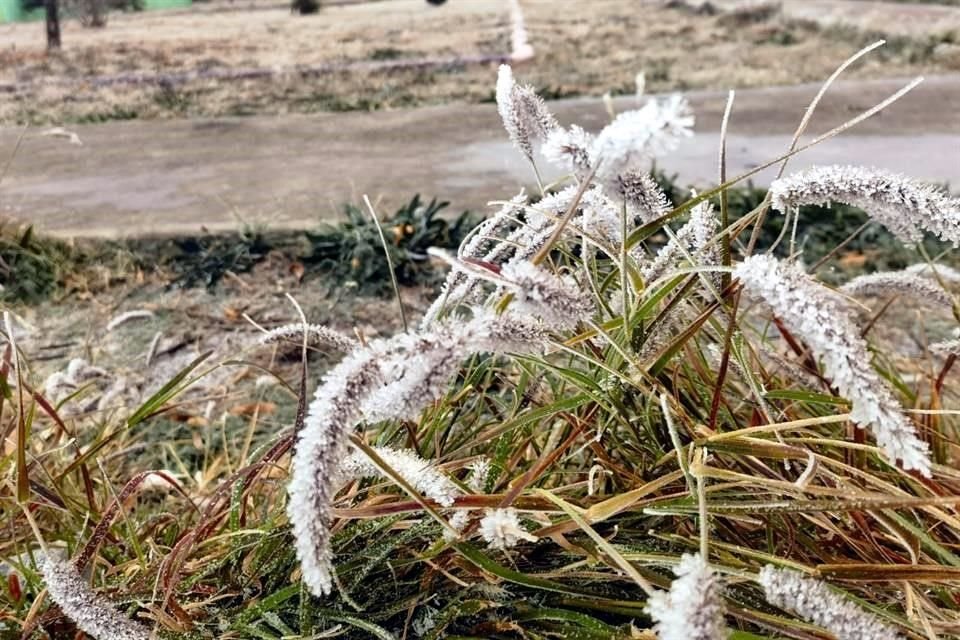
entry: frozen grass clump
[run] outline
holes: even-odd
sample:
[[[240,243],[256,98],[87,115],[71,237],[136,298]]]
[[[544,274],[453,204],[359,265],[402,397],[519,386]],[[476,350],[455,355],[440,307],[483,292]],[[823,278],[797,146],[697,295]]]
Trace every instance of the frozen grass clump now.
[[[416,326],[392,335],[343,334],[305,323],[281,326],[261,339],[342,351],[342,359],[322,374],[306,363],[271,387],[288,414],[274,430],[251,419],[229,437],[225,422],[196,426],[188,438],[165,441],[178,482],[161,495],[144,490],[151,472],[128,465],[127,456],[174,416],[194,380],[269,351],[256,344],[206,371],[192,363],[123,417],[60,416],[34,384],[34,373],[11,331],[4,332],[0,418],[11,442],[4,556],[14,557],[38,537],[77,549],[73,585],[86,599],[35,612],[29,603],[58,576],[23,572],[2,603],[31,632],[58,624],[98,633],[91,623],[109,614],[118,631],[147,619],[161,637],[412,637],[725,639],[775,637],[901,638],[948,637],[958,626],[960,518],[956,501],[957,345],[951,327],[929,326],[929,350],[916,360],[876,335],[893,318],[881,307],[865,323],[855,297],[908,300],[919,312],[952,310],[954,275],[920,245],[924,230],[951,241],[958,222],[950,197],[902,177],[861,169],[831,168],[786,178],[755,208],[732,222],[723,191],[749,175],[672,204],[649,174],[651,159],[664,157],[690,130],[693,118],[682,98],[657,99],[621,115],[596,134],[556,120],[545,103],[502,68],[497,93],[508,136],[532,163],[537,146],[570,174],[547,192],[522,193],[503,203],[452,253],[432,251],[451,267],[444,288]],[[854,278],[835,291],[809,272],[839,263],[808,264],[804,252],[782,257],[755,250],[771,205],[785,208],[830,199],[862,206],[909,242],[913,269]],[[111,601],[91,597],[74,582],[90,572]],[[226,391],[263,407],[263,397],[233,386]]]

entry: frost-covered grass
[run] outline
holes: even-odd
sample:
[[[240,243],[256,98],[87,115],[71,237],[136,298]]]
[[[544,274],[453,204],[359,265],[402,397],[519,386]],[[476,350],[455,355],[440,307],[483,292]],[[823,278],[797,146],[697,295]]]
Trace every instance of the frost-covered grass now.
[[[507,129],[521,151],[562,138],[550,156],[571,169],[569,180],[511,200],[467,237],[457,253],[432,252],[452,268],[438,304],[396,336],[340,335],[308,325],[234,343],[215,359],[203,353],[145,399],[88,408],[81,364],[64,373],[78,390],[51,398],[18,341],[17,318],[8,314],[0,376],[0,423],[7,435],[1,552],[10,576],[3,594],[6,628],[73,638],[75,622],[107,639],[150,629],[160,638],[701,638],[915,638],[946,637],[957,630],[960,526],[958,515],[956,341],[942,328],[918,358],[877,337],[902,298],[901,277],[835,290],[813,276],[836,256],[807,257],[802,233],[793,235],[793,202],[776,189],[743,216],[731,217],[727,189],[747,178],[740,176],[679,203],[665,205],[655,183],[640,174],[655,153],[668,165],[672,139],[686,134],[692,120],[683,100],[654,101],[620,117],[600,136],[572,135],[503,70],[498,95]],[[933,210],[912,196],[932,192],[904,178],[897,189],[862,189],[857,200],[877,224],[931,228],[951,240],[960,226],[958,201],[943,195]],[[957,326],[956,278],[920,244],[901,247],[919,265],[907,273],[940,290],[923,315]],[[189,396],[191,387],[212,376],[227,389],[260,375],[242,422],[219,419],[217,396]],[[186,400],[210,403],[209,420],[186,424],[196,431],[174,443],[162,436]],[[853,186],[829,173],[790,177],[824,200],[848,200]],[[281,375],[270,402],[284,405],[289,419],[278,427],[259,420],[270,370]],[[322,378],[306,354],[319,342],[346,353]],[[300,358],[302,368],[258,364],[257,350],[281,349]],[[137,464],[144,447],[164,448],[169,467],[149,470]],[[118,614],[140,625],[105,630]],[[783,231],[760,245],[769,221]],[[93,587],[81,589],[63,558]]]

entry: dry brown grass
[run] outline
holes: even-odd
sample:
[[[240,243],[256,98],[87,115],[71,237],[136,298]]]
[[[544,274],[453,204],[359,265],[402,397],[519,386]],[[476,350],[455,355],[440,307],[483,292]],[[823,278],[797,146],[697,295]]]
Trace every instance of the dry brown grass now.
[[[390,59],[445,58],[506,53],[509,49],[509,12],[506,0],[472,0],[431,8],[422,0],[388,0],[326,9],[315,17],[294,16],[282,5],[241,6],[219,3],[192,10],[112,16],[106,30],[85,30],[71,23],[65,30],[66,49],[55,58],[44,55],[42,29],[36,24],[1,25],[0,84],[27,83],[14,93],[0,94],[1,123],[83,121],[119,118],[143,118],[379,109],[460,101],[475,102],[491,99],[489,65],[461,65],[431,70],[342,71],[303,79],[294,67]],[[628,0],[522,0],[536,57],[522,72],[548,97],[632,91],[635,72],[646,71],[649,90],[744,87],[812,81],[829,75],[835,60],[846,58],[863,43],[857,34],[824,31],[775,16],[749,24]],[[202,70],[227,70],[254,67],[287,71],[271,78],[237,81],[205,80],[170,86],[117,86],[106,88],[49,86],[58,81],[128,72],[169,73]],[[952,63],[932,56],[921,45],[901,44],[852,72],[854,78],[945,71]]]

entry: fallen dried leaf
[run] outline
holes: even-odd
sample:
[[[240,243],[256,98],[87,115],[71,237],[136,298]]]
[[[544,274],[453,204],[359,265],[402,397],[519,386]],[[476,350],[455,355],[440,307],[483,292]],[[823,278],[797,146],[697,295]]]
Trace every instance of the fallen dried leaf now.
[[[277,405],[271,402],[260,402],[258,403],[246,403],[232,406],[229,410],[229,414],[236,416],[251,416],[256,413],[263,414],[269,414],[275,412]]]

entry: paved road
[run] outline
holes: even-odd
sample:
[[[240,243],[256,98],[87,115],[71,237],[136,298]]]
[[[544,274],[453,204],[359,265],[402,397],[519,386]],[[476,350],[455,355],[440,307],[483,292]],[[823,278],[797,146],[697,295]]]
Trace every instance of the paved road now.
[[[195,233],[202,227],[217,229],[235,227],[239,221],[260,222],[273,226],[309,226],[337,215],[338,204],[366,193],[383,199],[384,212],[417,192],[451,199],[456,207],[483,208],[488,201],[508,198],[533,181],[530,170],[505,140],[493,105],[450,105],[405,111],[172,121],[118,122],[73,127],[84,143],[81,147],[29,130],[0,189],[0,214],[34,222],[41,230],[65,236],[131,236],[155,233]],[[931,78],[894,106],[848,133],[798,157],[793,167],[825,162],[861,163],[888,168],[919,177],[960,185],[960,75]],[[782,153],[817,85],[739,91],[732,120],[729,150],[730,174],[736,174]],[[688,183],[704,186],[714,180],[719,124],[726,94],[716,92],[689,93],[698,118],[697,135],[660,164]],[[870,107],[904,84],[900,79],[838,84],[815,116],[810,131],[819,134]],[[607,118],[600,101],[584,99],[555,102],[551,105],[561,121],[599,130]],[[15,144],[20,131],[0,128],[0,168]],[[623,99],[618,107],[627,108],[633,100]]]
[[[889,1],[851,0],[778,0],[781,11],[789,19],[810,21],[823,26],[851,26],[861,31],[903,37],[935,37],[955,33],[960,27],[960,8],[930,3],[904,3]],[[709,0],[712,4],[726,10],[761,3],[765,0]]]

